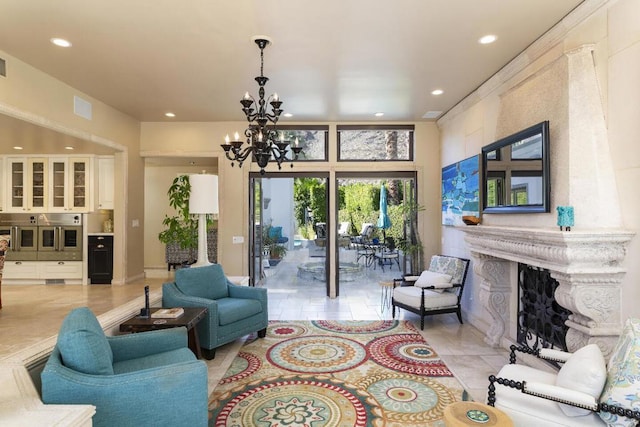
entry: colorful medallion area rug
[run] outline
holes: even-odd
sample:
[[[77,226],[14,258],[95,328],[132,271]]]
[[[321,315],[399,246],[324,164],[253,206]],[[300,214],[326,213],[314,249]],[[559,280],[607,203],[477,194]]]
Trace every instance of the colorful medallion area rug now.
[[[456,401],[468,400],[466,392],[444,363],[413,326],[405,321],[320,321],[270,322],[266,337],[262,339],[252,337],[247,341],[210,397],[210,426],[247,427],[321,427],[372,426],[377,427],[444,426],[443,413],[446,406]]]

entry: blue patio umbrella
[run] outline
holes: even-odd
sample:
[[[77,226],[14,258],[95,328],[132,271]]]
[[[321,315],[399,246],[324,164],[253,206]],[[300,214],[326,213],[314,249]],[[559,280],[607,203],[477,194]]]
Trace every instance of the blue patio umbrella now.
[[[383,184],[380,191],[380,203],[379,207],[380,211],[379,217],[377,223],[377,227],[383,230],[383,237],[386,241],[386,229],[390,228],[392,224],[387,211],[388,210],[387,203],[387,193],[385,185]]]

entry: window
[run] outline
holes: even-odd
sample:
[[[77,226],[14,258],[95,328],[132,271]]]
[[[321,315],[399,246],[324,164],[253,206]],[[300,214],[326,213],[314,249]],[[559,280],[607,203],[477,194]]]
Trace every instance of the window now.
[[[328,157],[328,133],[329,127],[325,125],[316,126],[306,125],[302,126],[288,125],[284,125],[277,128],[279,132],[283,135],[284,139],[290,141],[292,145],[297,141],[302,150],[296,161],[327,161]]]
[[[341,125],[337,126],[338,134],[338,161],[413,161],[413,141],[414,125],[365,126],[357,125]]]

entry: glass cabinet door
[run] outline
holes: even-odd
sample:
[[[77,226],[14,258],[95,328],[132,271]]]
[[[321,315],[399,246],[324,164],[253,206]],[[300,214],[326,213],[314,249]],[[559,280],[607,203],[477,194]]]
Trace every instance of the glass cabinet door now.
[[[52,189],[51,200],[51,207],[55,210],[64,210],[65,206],[66,191],[66,162],[62,160],[55,160],[51,162],[51,178],[52,182],[51,185]]]
[[[30,162],[31,166],[31,192],[32,196],[31,201],[31,206],[35,209],[44,209],[46,205],[45,193],[46,189],[45,186],[46,180],[45,173],[46,175],[45,162],[40,160],[34,160]]]
[[[84,160],[71,160],[73,175],[72,177],[73,181],[73,206],[74,209],[85,208],[87,207],[87,162]]]
[[[25,184],[25,161],[11,161],[10,165],[11,177],[10,175],[11,185],[10,208],[25,208],[25,200],[24,196]]]
[[[89,166],[89,160],[86,158],[54,158],[49,161],[51,188],[49,194],[50,201],[49,206],[50,210],[55,212],[74,211],[86,211],[88,206]]]

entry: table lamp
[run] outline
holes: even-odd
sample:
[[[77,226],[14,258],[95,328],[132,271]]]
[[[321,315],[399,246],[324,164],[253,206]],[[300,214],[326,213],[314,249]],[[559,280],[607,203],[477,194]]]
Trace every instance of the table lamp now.
[[[211,265],[208,258],[207,247],[207,214],[218,214],[219,210],[218,201],[218,176],[204,173],[202,174],[195,174],[189,175],[189,181],[191,186],[189,204],[189,210],[190,214],[198,214],[198,254],[196,263],[190,266],[193,268]]]

